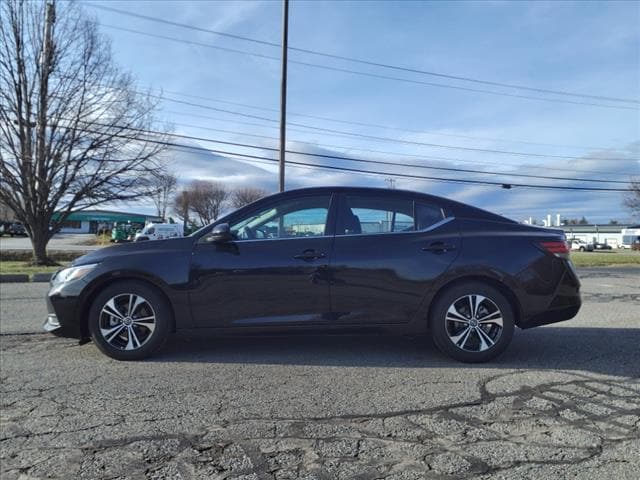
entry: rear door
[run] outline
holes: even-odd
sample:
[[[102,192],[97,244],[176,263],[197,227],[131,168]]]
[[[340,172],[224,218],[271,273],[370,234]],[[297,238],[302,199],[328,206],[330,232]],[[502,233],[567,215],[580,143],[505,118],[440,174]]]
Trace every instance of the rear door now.
[[[447,269],[459,252],[460,236],[452,217],[439,205],[413,198],[407,194],[390,191],[389,193],[342,193],[339,199],[336,232],[331,262],[332,280],[332,309],[336,323],[360,325],[373,324],[394,324],[411,322],[420,305],[422,300],[434,283]]]

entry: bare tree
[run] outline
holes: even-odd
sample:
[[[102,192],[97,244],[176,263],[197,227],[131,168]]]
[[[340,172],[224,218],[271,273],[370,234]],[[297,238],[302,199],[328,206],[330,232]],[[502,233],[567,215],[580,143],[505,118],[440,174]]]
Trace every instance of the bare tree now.
[[[9,221],[13,221],[15,217],[14,213],[11,208],[7,205],[5,203],[1,198],[0,200],[0,225],[2,221],[3,222]]]
[[[165,221],[171,198],[177,185],[177,178],[172,172],[160,172],[153,175],[150,181],[153,191],[151,197],[156,207],[158,217],[159,216]]]
[[[35,263],[47,263],[46,246],[52,234],[71,212],[107,202],[133,199],[149,193],[153,188],[146,179],[160,168],[157,158],[165,140],[163,135],[152,135],[148,131],[152,124],[156,101],[136,91],[133,79],[114,64],[109,41],[99,33],[95,22],[86,17],[78,3],[5,0],[0,3],[0,199],[14,211],[17,218],[23,222],[31,239]]]
[[[629,186],[629,193],[625,196],[624,203],[627,208],[632,211],[632,215],[640,217],[640,178],[631,179]]]
[[[254,202],[268,195],[267,191],[262,189],[250,187],[246,187],[235,190],[232,195],[231,201],[233,208],[240,208],[244,206]]]
[[[177,217],[183,221],[183,225],[185,232],[189,224],[190,198],[189,192],[185,190],[174,196],[172,208]]]
[[[190,203],[190,210],[197,215],[202,225],[207,225],[218,218],[229,197],[230,193],[224,185],[219,183],[209,181],[197,180],[191,183],[187,192],[188,192]]]

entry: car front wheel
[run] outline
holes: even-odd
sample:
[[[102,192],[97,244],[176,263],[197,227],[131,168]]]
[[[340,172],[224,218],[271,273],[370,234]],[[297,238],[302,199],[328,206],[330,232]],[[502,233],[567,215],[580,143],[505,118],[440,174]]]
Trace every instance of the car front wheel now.
[[[512,307],[504,295],[494,287],[479,282],[470,282],[454,286],[440,296],[432,310],[430,321],[430,331],[435,344],[442,352],[459,361],[471,363],[485,362],[494,358],[505,350],[512,339],[514,328],[514,315]]]
[[[161,348],[166,341],[169,333],[172,319],[170,306],[166,300],[155,288],[143,283],[132,281],[123,281],[111,285],[98,295],[91,306],[89,318],[89,328],[93,341],[103,353],[118,360],[136,360],[148,357]]]

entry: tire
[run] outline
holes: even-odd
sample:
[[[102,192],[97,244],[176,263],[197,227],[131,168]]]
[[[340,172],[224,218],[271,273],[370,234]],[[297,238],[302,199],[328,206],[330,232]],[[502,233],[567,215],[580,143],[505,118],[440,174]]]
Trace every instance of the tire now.
[[[585,250],[585,248],[584,247],[580,247],[579,250],[579,251],[584,252]]]
[[[429,325],[432,339],[440,351],[456,360],[467,363],[478,363],[490,360],[501,354],[510,344],[514,330],[514,313],[511,304],[501,292],[492,286],[478,282],[468,282],[451,287],[439,296],[431,311]],[[476,315],[468,316],[471,310],[471,300],[476,310]]]
[[[89,315],[89,331],[96,346],[105,354],[117,360],[138,360],[146,358],[157,352],[167,340],[172,324],[172,310],[166,299],[156,288],[137,281],[122,281],[109,286],[99,294],[92,304]]]

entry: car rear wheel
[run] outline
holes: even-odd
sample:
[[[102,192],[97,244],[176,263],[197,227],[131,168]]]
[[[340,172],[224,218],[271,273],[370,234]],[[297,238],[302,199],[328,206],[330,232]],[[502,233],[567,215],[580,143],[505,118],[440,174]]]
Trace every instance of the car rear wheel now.
[[[471,282],[454,286],[439,297],[432,311],[430,322],[430,331],[435,344],[442,352],[459,361],[471,363],[484,362],[494,358],[505,350],[512,339],[514,327],[514,317],[513,310],[509,302],[501,292],[492,286],[477,282]]]
[[[123,281],[111,285],[98,295],[91,307],[89,318],[89,328],[93,341],[102,352],[111,357],[120,360],[136,360],[145,358],[153,354],[163,346],[167,339],[171,324],[171,310],[165,298],[154,288],[143,283],[132,281]]]

